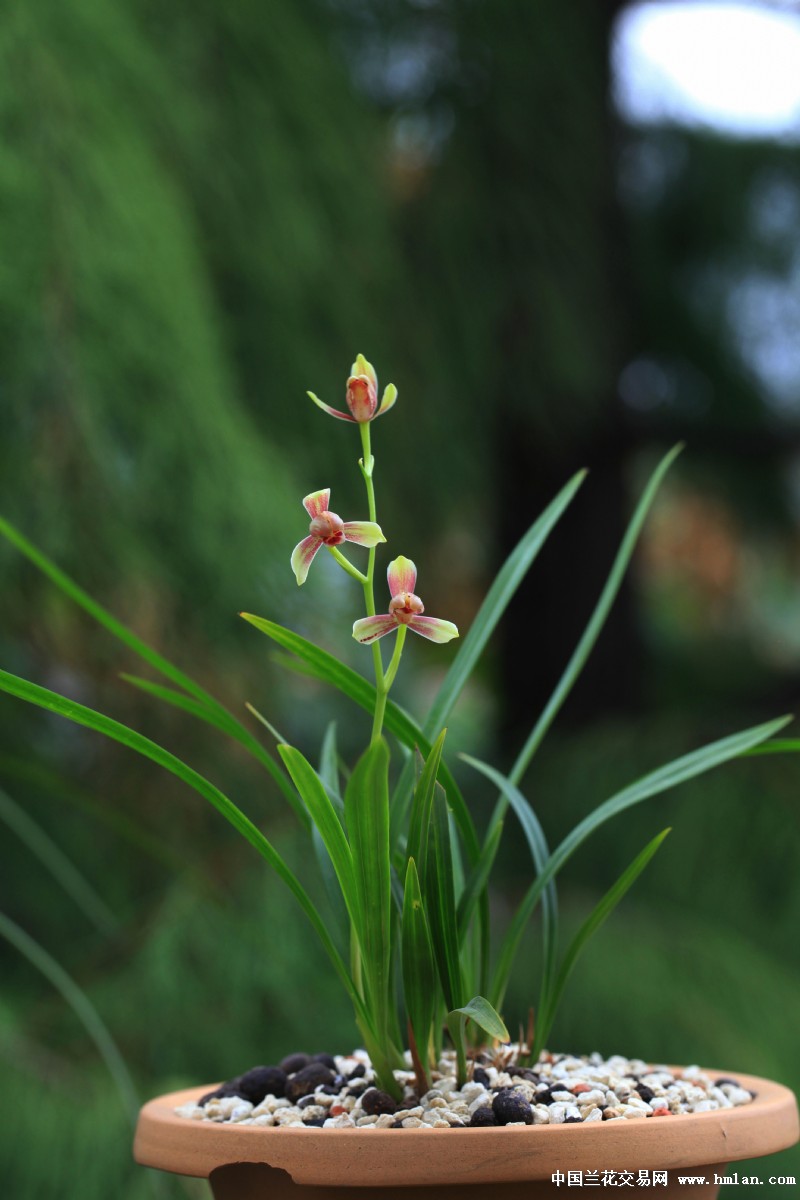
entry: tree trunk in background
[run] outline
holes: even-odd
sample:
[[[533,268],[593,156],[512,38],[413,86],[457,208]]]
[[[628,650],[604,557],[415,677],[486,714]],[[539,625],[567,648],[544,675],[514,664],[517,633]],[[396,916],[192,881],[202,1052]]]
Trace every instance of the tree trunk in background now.
[[[480,32],[491,60],[504,67],[492,73],[487,100],[471,132],[499,202],[486,208],[493,221],[497,280],[502,292],[493,398],[499,530],[498,563],[506,557],[530,523],[578,468],[588,466],[591,474],[521,588],[502,627],[502,738],[516,747],[550,695],[583,629],[623,534],[629,506],[625,477],[626,429],[615,390],[626,342],[626,292],[614,172],[614,127],[609,98],[608,46],[615,6],[590,2],[567,6],[554,1],[541,4],[493,6]],[[634,707],[638,697],[638,640],[630,587],[626,584],[591,661],[564,713],[576,722]],[[526,114],[526,120],[511,120],[514,112]]]

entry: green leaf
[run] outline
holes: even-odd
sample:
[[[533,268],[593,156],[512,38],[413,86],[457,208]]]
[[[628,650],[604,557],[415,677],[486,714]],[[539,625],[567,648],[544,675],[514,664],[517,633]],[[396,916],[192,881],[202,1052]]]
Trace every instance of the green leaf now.
[[[425,876],[426,870],[428,843],[428,836],[435,789],[441,762],[446,730],[443,730],[428,754],[420,771],[415,790],[409,824],[407,848],[407,857],[414,859],[419,866],[420,873]]]
[[[336,731],[336,721],[331,721],[328,725],[324,736],[321,749],[319,775],[328,791],[340,796],[340,788]]]
[[[668,790],[742,754],[753,746],[767,739],[787,725],[793,718],[784,717],[726,737],[679,758],[638,780],[610,798],[584,819],[558,846],[520,904],[502,943],[491,994],[495,1004],[499,1004],[504,994],[519,942],[544,888],[591,833],[612,817],[637,803]]]
[[[495,784],[501,794],[489,827],[502,820],[508,805],[512,807],[522,827],[537,876],[543,871],[550,856],[549,846],[541,825],[531,805],[518,789],[504,776],[492,767],[470,756],[461,754],[460,758]],[[555,882],[552,878],[542,892],[542,933],[543,953],[541,991],[541,999],[549,994],[554,975],[558,941],[558,908]]]
[[[462,946],[469,930],[470,924],[481,895],[485,892],[503,832],[503,822],[501,818],[491,822],[486,834],[478,862],[468,875],[457,905],[457,917],[459,942]]]
[[[289,745],[283,744],[278,747],[278,751],[301,797],[330,857],[351,922],[360,937],[363,918],[358,891],[356,887],[353,858],[339,817],[322,782],[312,767],[299,751]]]
[[[424,893],[433,946],[443,992],[448,1009],[455,1009],[461,1003],[463,986],[459,956],[458,927],[454,890],[453,867],[447,800],[441,784],[436,784],[428,840],[428,851],[424,881]]]
[[[340,946],[347,946],[351,927],[348,913],[343,898],[340,885],[331,861],[328,851],[317,827],[312,824],[311,831],[311,842],[328,904],[330,920],[338,932]]]
[[[591,937],[601,926],[651,860],[670,831],[669,827],[650,841],[601,899],[581,926],[567,949],[552,987],[546,996],[537,1016],[535,1042],[532,1055],[533,1061],[537,1061],[541,1050],[544,1046],[551,1030],[566,984],[580,954]]]
[[[306,673],[335,687],[370,714],[374,712],[376,697],[374,685],[330,654],[299,635],[269,620],[242,612],[242,617],[261,632],[302,660],[308,669]],[[473,822],[459,789],[446,764],[442,762],[440,766],[440,777],[459,828],[470,864],[476,862],[479,856],[480,848]],[[400,707],[390,700],[386,704],[385,728],[411,751],[417,747],[426,758],[432,749],[431,743],[419,727]]]
[[[0,535],[4,536],[67,596],[114,636],[161,674],[212,712],[231,721],[237,730],[226,730],[261,762],[287,797],[290,790],[285,778],[272,757],[256,739],[209,693],[186,674],[149,646],[90,596],[4,518],[0,517]],[[202,718],[200,709],[193,710],[194,715]]]
[[[268,752],[248,730],[222,706],[210,708],[205,704],[179,691],[133,675],[122,672],[120,678],[140,690],[186,712],[232,738],[247,748],[266,768],[272,776],[307,831],[311,829],[308,814],[299,802],[295,792]],[[252,706],[247,705],[251,712],[270,729],[269,724]]]
[[[431,1037],[438,993],[438,980],[431,937],[422,897],[416,863],[411,857],[407,867],[403,899],[401,937],[404,997],[407,1014],[421,1058],[425,1056]]]
[[[466,1020],[471,1020],[487,1033],[491,1037],[503,1042],[510,1042],[510,1035],[502,1019],[495,1009],[485,997],[479,995],[472,998],[468,1003],[449,1013],[447,1018],[449,1026],[452,1019],[460,1015]]]
[[[800,740],[794,739],[774,739],[765,742],[744,752],[744,757],[781,753],[795,753],[800,751]]]
[[[29,814],[0,788],[0,818],[23,841],[95,927],[103,934],[110,935],[118,931],[119,922],[103,898],[60,848]]]
[[[389,840],[389,793],[388,789],[389,749],[384,739],[378,739],[369,746],[356,765],[345,791],[345,810],[359,911],[361,915],[358,933],[362,951],[364,970],[369,982],[369,1002],[379,1037],[387,1035],[390,1028],[392,1001],[390,994],[391,934],[392,897]]]
[[[0,516],[0,535],[4,536],[65,594],[111,633],[159,672],[178,686],[212,708],[222,708],[213,697],[187,675],[151,648],[91,597],[5,519]]]
[[[52,956],[4,913],[0,913],[0,934],[26,958],[57,990],[73,1010],[97,1048],[117,1089],[124,1108],[132,1124],[136,1121],[139,1105],[136,1089],[123,1058],[114,1040],[96,1009],[85,993]]]
[[[586,476],[586,471],[579,471],[565,486],[529,529],[506,560],[482,604],[443,681],[422,729],[428,737],[433,737],[447,720],[460,694],[500,619],[552,530],[568,506]]]
[[[509,773],[509,780],[514,784],[519,784],[531,760],[579,676],[601,632],[620,587],[635,547],[640,532],[664,475],[683,448],[679,443],[665,455],[650,479],[631,519],[599,599],[581,638],[550,698]]]
[[[101,733],[156,763],[191,787],[212,804],[263,857],[287,885],[314,927],[359,1015],[368,1019],[343,962],[316,908],[295,876],[277,851],[257,828],[227,796],[197,772],[154,742],[117,721],[40,686],[0,670],[0,690]]]

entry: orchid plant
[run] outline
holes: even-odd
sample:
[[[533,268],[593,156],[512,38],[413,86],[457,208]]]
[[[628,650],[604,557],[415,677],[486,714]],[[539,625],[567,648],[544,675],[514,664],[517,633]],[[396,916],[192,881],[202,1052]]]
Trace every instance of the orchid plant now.
[[[330,903],[322,910],[265,835],[225,793],[166,749],[121,723],[43,687],[0,670],[0,689],[97,731],[159,764],[212,803],[281,877],[311,922],[352,1005],[360,1032],[385,1091],[400,1095],[394,1071],[404,1066],[407,1047],[422,1090],[448,1036],[455,1050],[460,1082],[468,1076],[470,1047],[486,1038],[510,1041],[501,1012],[522,936],[537,909],[541,911],[542,962],[538,992],[515,1053],[534,1062],[549,1037],[566,982],[584,946],[641,873],[670,830],[660,831],[616,880],[563,951],[559,943],[556,879],[564,864],[596,828],[619,813],[758,746],[784,726],[789,718],[768,722],[711,743],[647,774],[600,803],[551,851],[536,812],[520,787],[534,756],[570,692],[603,627],[659,485],[680,447],[673,448],[658,465],[641,497],[588,623],[548,702],[507,775],[468,755],[460,759],[495,790],[496,804],[480,834],[444,751],[447,720],[509,601],[584,480],[585,471],[574,476],[537,519],[505,562],[453,659],[427,715],[420,723],[390,699],[408,629],[434,644],[447,644],[460,636],[453,622],[424,614],[414,561],[399,554],[388,563],[388,611],[378,613],[375,595],[377,551],[387,541],[377,516],[371,423],[394,408],[398,390],[390,383],[378,404],[378,378],[371,364],[359,353],[346,384],[346,412],[307,394],[325,414],[358,426],[361,450],[358,465],[366,490],[367,520],[345,521],[330,508],[331,490],[324,487],[303,499],[310,530],[294,549],[290,562],[298,585],[305,585],[315,558],[323,548],[362,589],[365,615],[355,620],[351,636],[371,650],[374,683],[333,655],[276,622],[244,612],[242,617],[287,652],[298,669],[333,687],[372,716],[371,735],[363,753],[343,782],[333,723],[328,728],[317,765],[279,738],[276,753],[249,725],[100,606],[10,524],[0,518],[0,531],[68,596],[147,663],[166,683],[124,674],[129,683],[238,741],[270,774],[311,841]],[[522,831],[531,856],[531,882],[498,946],[490,944],[488,888],[509,809]],[[366,564],[351,560],[349,546],[367,549]],[[392,634],[395,642],[387,664],[381,642]],[[248,704],[249,712],[274,736],[270,722]]]

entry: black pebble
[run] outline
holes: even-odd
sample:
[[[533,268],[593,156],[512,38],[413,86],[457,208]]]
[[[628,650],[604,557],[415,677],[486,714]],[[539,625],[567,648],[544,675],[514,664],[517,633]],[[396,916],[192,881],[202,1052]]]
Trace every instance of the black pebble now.
[[[505,1089],[496,1095],[492,1104],[492,1108],[497,1124],[505,1125],[511,1122],[523,1122],[527,1124],[533,1124],[533,1114],[531,1106],[522,1094],[509,1089]]]
[[[324,1053],[320,1053],[312,1056],[311,1062],[319,1062],[326,1066],[331,1070],[335,1072],[337,1068],[335,1060],[330,1054]]]
[[[312,1118],[312,1119],[303,1120],[303,1124],[307,1127],[323,1127],[325,1122],[326,1118]]]
[[[481,1106],[473,1112],[469,1123],[470,1127],[483,1127],[496,1126],[498,1123],[492,1108],[488,1106]]]
[[[643,1101],[648,1102],[652,1100],[655,1094],[652,1089],[642,1084],[638,1084],[635,1089],[635,1090]]]
[[[311,1060],[307,1054],[301,1053],[296,1053],[285,1057],[278,1065],[287,1075],[293,1074],[308,1065]]]
[[[369,1086],[365,1080],[360,1079],[353,1082],[346,1090],[346,1094],[350,1095],[357,1096],[366,1090]]]
[[[474,1082],[479,1083],[485,1086],[490,1086],[490,1078],[487,1072],[480,1066],[474,1068],[473,1077]]]
[[[392,1125],[387,1128],[403,1128],[402,1121],[400,1121],[396,1120]]]
[[[564,1123],[582,1123],[582,1117],[569,1116],[564,1118]]]
[[[240,1077],[237,1084],[237,1094],[243,1098],[255,1104],[260,1103],[269,1093],[278,1098],[285,1096],[286,1074],[282,1069],[272,1066],[262,1066],[253,1068]]]
[[[358,1063],[354,1069],[350,1073],[347,1077],[348,1082],[359,1078],[363,1078],[366,1073],[366,1066],[362,1063]]]
[[[308,1094],[300,1099],[297,1103],[296,1108],[303,1109],[315,1104],[315,1098],[314,1094]]]
[[[227,1097],[240,1096],[238,1077],[222,1084],[216,1089],[207,1093],[198,1100],[198,1105],[203,1106],[212,1098],[223,1098]]]
[[[540,1077],[538,1073],[529,1068],[513,1068],[510,1072],[513,1078],[519,1078],[535,1084],[540,1083]]]
[[[285,1096],[294,1103],[301,1097],[312,1093],[318,1089],[330,1085],[333,1079],[333,1072],[321,1063],[310,1063],[290,1076],[285,1085]]]
[[[554,1102],[553,1099],[551,1089],[546,1088],[534,1096],[534,1103],[548,1105]]]
[[[726,1077],[722,1077],[715,1081],[715,1086],[728,1085],[732,1086],[739,1087],[740,1085],[738,1081],[734,1079]]]
[[[338,1096],[341,1090],[341,1086],[336,1086],[332,1084],[327,1084],[316,1089],[316,1090],[324,1094],[334,1096]]]
[[[370,1088],[362,1096],[361,1103],[362,1111],[368,1115],[394,1114],[397,1110],[397,1104],[391,1096],[375,1088]]]

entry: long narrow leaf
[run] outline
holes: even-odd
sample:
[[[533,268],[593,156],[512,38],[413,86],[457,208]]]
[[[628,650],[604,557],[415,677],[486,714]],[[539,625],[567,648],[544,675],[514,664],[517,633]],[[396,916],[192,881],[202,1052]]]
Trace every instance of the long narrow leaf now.
[[[588,473],[583,470],[574,475],[529,529],[506,560],[482,604],[441,685],[423,726],[423,730],[428,737],[434,737],[446,722],[460,694],[500,619],[552,530],[570,503]]]
[[[335,687],[369,713],[374,711],[376,693],[374,685],[330,654],[299,635],[269,620],[246,613],[241,613],[244,619],[275,642],[295,655],[306,665],[308,674]],[[442,762],[440,769],[440,779],[445,789],[471,864],[477,861],[481,849],[471,817],[459,789],[446,764]],[[416,723],[398,706],[389,699],[386,706],[385,728],[410,750],[417,748],[427,758],[432,748],[430,740]]]
[[[463,1002],[463,985],[459,955],[458,932],[447,799],[443,788],[437,783],[432,808],[428,853],[424,883],[424,895],[434,951],[443,993],[449,1011],[458,1008]]]
[[[502,819],[508,805],[512,807],[522,827],[537,875],[543,871],[550,856],[549,846],[541,825],[532,807],[519,790],[501,773],[481,761],[466,755],[461,755],[462,759],[487,778],[497,787],[501,794],[490,825]],[[542,948],[543,954],[541,988],[541,999],[549,994],[554,975],[558,941],[558,908],[555,881],[551,878],[542,892]]]
[[[370,1002],[379,1036],[386,1036],[390,1029],[391,915],[392,911],[388,781],[389,751],[385,741],[380,739],[370,745],[356,765],[345,791],[345,811],[360,918],[359,937],[363,955],[364,970],[370,982]]]
[[[326,730],[323,740],[320,755],[319,775],[329,793],[333,793],[338,796],[340,792],[336,730],[336,721],[331,721]]]
[[[420,873],[425,877],[428,848],[428,837],[435,787],[441,762],[446,731],[443,729],[426,758],[416,785],[409,824],[407,848],[407,859],[414,859]]]
[[[501,819],[491,822],[486,834],[478,862],[467,877],[457,905],[457,917],[459,936],[459,941],[462,946],[467,935],[474,912],[481,896],[485,891],[499,847],[503,830],[503,823]]]
[[[431,1038],[438,993],[438,983],[433,948],[415,861],[410,857],[406,874],[402,909],[401,948],[404,997],[407,1015],[412,1029],[420,1060],[423,1065]]]
[[[360,1016],[368,1022],[368,1017],[354,989],[344,964],[316,908],[298,880],[278,852],[257,828],[226,795],[188,765],[143,735],[108,717],[40,686],[0,670],[0,690],[101,733],[156,763],[191,787],[212,804],[225,818],[265,859],[289,888],[313,925]]]
[[[134,1084],[123,1058],[110,1032],[86,994],[51,955],[5,914],[0,912],[0,934],[26,958],[57,990],[74,1011],[97,1048],[117,1089],[124,1108],[131,1122],[135,1123],[139,1106],[139,1101]]]
[[[792,717],[783,717],[721,739],[674,761],[645,776],[608,799],[581,822],[558,846],[520,904],[503,941],[491,991],[492,1000],[498,1007],[504,994],[519,942],[544,888],[582,843],[605,821],[637,803],[666,791],[736,757],[775,734],[791,721]]]
[[[763,743],[744,752],[744,757],[781,753],[796,753],[800,751],[800,740],[794,739],[775,739]]]
[[[90,596],[4,518],[0,517],[0,535],[4,536],[65,594],[111,633],[159,672],[188,693],[213,708],[222,707],[212,696],[187,675],[146,644]]]
[[[211,707],[179,691],[127,673],[121,673],[120,678],[138,689],[188,713],[237,741],[246,748],[270,773],[306,830],[310,829],[309,817],[289,782],[272,757],[256,738],[230,713],[223,706]],[[264,719],[251,708],[259,720]]]
[[[620,587],[635,547],[640,532],[664,475],[683,448],[679,443],[664,456],[648,483],[629,524],[599,599],[577,646],[550,698],[509,773],[509,779],[514,785],[519,783],[535,753],[578,678],[602,630]]]
[[[358,935],[361,936],[363,916],[356,886],[352,854],[338,815],[321,780],[303,755],[293,747],[283,744],[278,747],[278,751],[301,797],[330,857],[348,913]]]
[[[648,864],[670,832],[668,827],[650,841],[601,899],[576,933],[565,954],[552,987],[537,1015],[535,1042],[532,1055],[533,1061],[537,1061],[541,1050],[546,1043],[568,979],[581,953],[591,937],[602,925]]]
[[[8,521],[0,516],[0,536],[4,536],[67,596],[114,636],[157,671],[212,712],[230,719],[238,731],[227,730],[265,766],[281,789],[287,794],[287,782],[272,757],[226,708],[193,679],[148,645],[87,593]],[[197,717],[201,715],[200,710],[192,710]]]
[[[7,792],[0,788],[0,818],[29,848],[89,920],[103,934],[110,935],[118,930],[119,924],[114,914],[103,898],[54,841]]]

